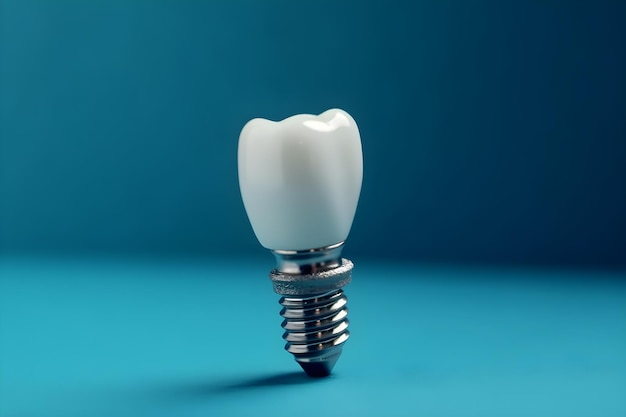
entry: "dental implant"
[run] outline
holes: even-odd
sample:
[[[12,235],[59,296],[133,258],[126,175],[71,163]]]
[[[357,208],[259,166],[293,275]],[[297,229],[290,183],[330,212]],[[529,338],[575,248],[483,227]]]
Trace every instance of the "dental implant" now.
[[[250,121],[243,128],[239,139],[238,158],[239,180],[242,197],[251,225],[261,245],[271,250],[276,259],[276,268],[269,273],[275,292],[281,296],[285,349],[294,355],[295,359],[310,377],[329,376],[342,351],[343,344],[349,339],[347,300],[342,288],[350,282],[353,265],[351,261],[340,256],[353,221],[361,189],[363,165],[360,135],[354,119],[342,109],[331,109],[317,116],[305,114],[293,116],[278,122],[258,118]]]

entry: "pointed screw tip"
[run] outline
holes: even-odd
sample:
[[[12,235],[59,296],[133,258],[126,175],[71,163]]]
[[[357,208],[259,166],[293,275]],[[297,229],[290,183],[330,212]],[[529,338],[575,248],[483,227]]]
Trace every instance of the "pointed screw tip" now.
[[[326,377],[330,375],[339,357],[341,352],[340,353],[326,360],[310,362],[308,361],[297,361],[309,377],[317,378]]]
[[[299,362],[302,368],[309,377],[315,378],[319,378],[326,377],[330,375],[334,364],[330,364],[326,362]]]

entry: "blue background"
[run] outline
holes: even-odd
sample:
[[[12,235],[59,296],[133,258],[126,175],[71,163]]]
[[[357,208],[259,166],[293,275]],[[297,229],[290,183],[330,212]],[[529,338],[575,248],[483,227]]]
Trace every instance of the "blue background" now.
[[[5,417],[177,417],[238,416],[313,417],[323,415],[349,416],[552,417],[590,416],[623,417],[626,413],[626,282],[621,274],[583,271],[462,267],[431,267],[417,264],[381,263],[355,258],[354,280],[347,288],[351,336],[330,378],[319,380],[307,378],[284,348],[277,299],[265,274],[272,262],[183,261],[91,260],[4,260],[0,266],[0,368],[0,416]]]
[[[0,250],[6,253],[231,254],[262,253],[247,222],[237,187],[236,149],[239,130],[252,117],[280,119],[296,113],[318,113],[332,107],[343,107],[355,117],[361,130],[365,160],[364,188],[349,246],[355,255],[431,261],[573,265],[621,267],[626,266],[626,52],[625,1],[471,1],[388,2],[192,1],[5,1],[0,2]]]
[[[626,1],[280,1],[0,0],[0,413],[1,417],[282,415],[435,416],[625,416],[626,412],[626,11]],[[352,335],[331,378],[320,380],[307,379],[283,348],[277,300],[267,276],[274,259],[257,242],[245,214],[237,183],[236,150],[240,128],[252,117],[280,119],[299,112],[319,113],[334,106],[352,113],[361,130],[365,159],[362,197],[344,254],[355,262],[354,281],[347,287]]]

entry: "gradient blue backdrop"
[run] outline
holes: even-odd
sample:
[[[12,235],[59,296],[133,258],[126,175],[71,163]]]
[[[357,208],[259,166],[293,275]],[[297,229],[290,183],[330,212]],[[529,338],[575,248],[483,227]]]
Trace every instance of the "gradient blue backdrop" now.
[[[237,133],[248,119],[259,116],[276,119],[303,112],[316,113],[341,106],[353,115],[361,128],[365,160],[364,190],[348,247],[352,257],[399,257],[429,261],[553,264],[617,267],[626,265],[626,46],[626,1],[444,1],[410,2],[388,1],[234,1],[4,0],[0,2],[0,251],[6,254],[261,254],[239,198],[236,165]]]
[[[344,416],[625,416],[626,403],[626,1],[524,0],[337,1],[251,0],[0,0],[0,414],[4,417],[281,416],[333,414]],[[239,130],[252,117],[279,119],[300,112],[318,113],[332,107],[343,107],[355,117],[361,129],[365,161],[364,189],[345,255],[355,261],[355,279],[347,289],[352,335],[332,377],[320,381],[306,378],[283,348],[280,309],[267,277],[274,260],[255,240],[238,192],[236,153]]]

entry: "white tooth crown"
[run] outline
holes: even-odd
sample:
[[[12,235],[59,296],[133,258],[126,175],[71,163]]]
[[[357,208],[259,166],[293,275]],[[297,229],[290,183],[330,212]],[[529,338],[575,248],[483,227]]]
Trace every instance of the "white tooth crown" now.
[[[304,250],[324,247],[344,241],[348,236],[356,209],[361,188],[363,164],[361,143],[358,128],[353,118],[343,110],[331,109],[317,116],[304,114],[293,116],[278,122],[257,118],[248,122],[241,131],[238,150],[239,183],[245,208],[257,238],[264,247],[274,250]]]

